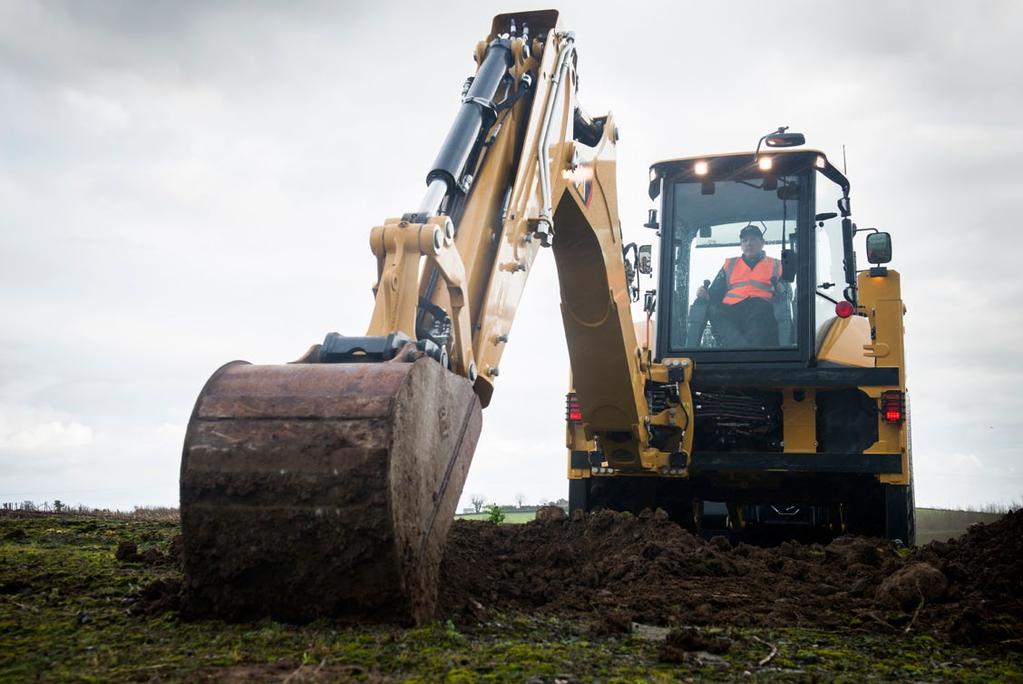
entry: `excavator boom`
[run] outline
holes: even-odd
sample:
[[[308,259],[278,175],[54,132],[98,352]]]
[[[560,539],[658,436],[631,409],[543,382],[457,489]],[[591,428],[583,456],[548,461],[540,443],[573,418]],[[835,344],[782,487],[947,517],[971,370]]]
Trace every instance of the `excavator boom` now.
[[[591,121],[576,104],[576,58],[573,35],[559,31],[557,11],[501,14],[476,50],[477,73],[467,84],[458,113],[426,178],[427,190],[418,209],[387,220],[370,231],[370,247],[378,262],[374,311],[365,336],[328,335],[295,363],[265,366],[233,362],[216,371],[199,395],[186,435],[181,474],[186,613],[239,619],[263,615],[300,622],[326,616],[416,623],[433,616],[441,552],[481,429],[481,409],[489,403],[518,303],[537,252],[553,241],[574,368],[600,363],[611,369],[602,382],[583,381],[578,390],[590,435],[619,467],[643,472],[666,466],[669,453],[649,446],[653,422],[672,449],[684,449],[685,431],[647,413],[644,389],[647,382],[685,383],[640,353],[630,314],[629,288],[616,205],[614,150],[617,133],[610,115]]]

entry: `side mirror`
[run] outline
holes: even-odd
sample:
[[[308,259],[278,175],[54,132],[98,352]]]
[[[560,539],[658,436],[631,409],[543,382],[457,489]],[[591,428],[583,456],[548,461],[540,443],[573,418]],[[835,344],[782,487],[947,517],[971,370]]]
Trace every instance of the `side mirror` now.
[[[892,246],[890,234],[886,232],[876,232],[867,236],[866,243],[866,250],[868,262],[875,265],[879,265],[889,263],[892,257]]]
[[[639,246],[638,251],[638,272],[645,275],[651,275],[653,270],[652,265],[652,245],[648,244]]]
[[[794,250],[786,249],[781,252],[782,275],[781,279],[786,282],[791,283],[795,280],[797,273],[796,255]]]
[[[792,147],[802,145],[806,142],[803,134],[799,133],[791,133],[781,132],[781,128],[778,132],[765,136],[765,144],[769,147]]]

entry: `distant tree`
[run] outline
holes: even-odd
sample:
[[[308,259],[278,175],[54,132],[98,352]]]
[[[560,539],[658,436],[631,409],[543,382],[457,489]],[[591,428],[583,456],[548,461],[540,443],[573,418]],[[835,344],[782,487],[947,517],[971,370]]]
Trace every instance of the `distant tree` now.
[[[60,499],[55,499],[52,505],[54,511],[58,513],[63,512],[66,506]]]
[[[471,503],[474,508],[476,514],[480,513],[486,501],[485,497],[481,495],[473,495],[471,499]]]
[[[515,495],[515,499],[517,507],[521,509],[525,502],[526,496],[520,493]]]
[[[24,500],[21,507],[25,511],[33,511],[37,510],[34,502],[30,500]]]

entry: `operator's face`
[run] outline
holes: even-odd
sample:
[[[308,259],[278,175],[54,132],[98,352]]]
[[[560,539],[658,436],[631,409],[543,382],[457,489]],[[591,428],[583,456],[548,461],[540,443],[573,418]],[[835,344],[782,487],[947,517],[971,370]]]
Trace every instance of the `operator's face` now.
[[[754,235],[747,235],[749,236],[742,237],[740,242],[742,255],[748,257],[753,257],[758,255],[763,251],[764,243],[763,239]]]

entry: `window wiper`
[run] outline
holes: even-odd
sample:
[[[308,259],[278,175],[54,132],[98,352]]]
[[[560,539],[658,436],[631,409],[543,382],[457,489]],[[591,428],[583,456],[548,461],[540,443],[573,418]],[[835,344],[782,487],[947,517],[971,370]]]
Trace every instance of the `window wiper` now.
[[[832,303],[837,305],[839,301],[835,299],[819,290],[816,290],[816,294],[827,300]]]

